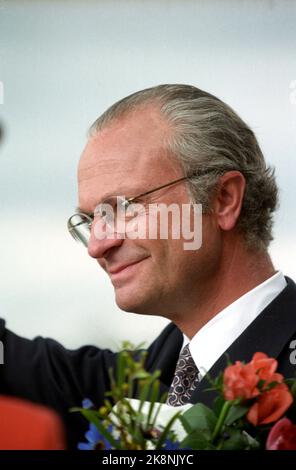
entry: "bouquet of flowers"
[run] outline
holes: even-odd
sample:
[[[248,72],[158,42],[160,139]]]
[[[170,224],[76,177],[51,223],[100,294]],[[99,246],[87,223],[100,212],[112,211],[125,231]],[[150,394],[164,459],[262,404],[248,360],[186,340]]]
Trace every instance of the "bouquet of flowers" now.
[[[85,436],[87,442],[78,444],[78,448],[82,450],[124,449],[135,450],[174,450],[179,449],[202,450],[250,450],[254,449],[283,450],[296,450],[296,423],[296,386],[296,379],[285,379],[277,370],[277,361],[261,352],[256,352],[250,362],[246,364],[238,361],[234,364],[229,363],[226,369],[214,380],[207,376],[212,389],[218,391],[212,409],[200,403],[184,407],[172,408],[166,423],[159,423],[160,413],[166,399],[166,393],[159,397],[159,383],[160,370],[150,374],[144,368],[146,352],[142,351],[135,357],[128,342],[123,352],[119,353],[117,370],[109,370],[111,389],[106,395],[104,405],[97,410],[87,398],[83,402],[83,407],[71,410],[81,412],[90,423],[90,427]],[[139,400],[131,400],[136,389]]]

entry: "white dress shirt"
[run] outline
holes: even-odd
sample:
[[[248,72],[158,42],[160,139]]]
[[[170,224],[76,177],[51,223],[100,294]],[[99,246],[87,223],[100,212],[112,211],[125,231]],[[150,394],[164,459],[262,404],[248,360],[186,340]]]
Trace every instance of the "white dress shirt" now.
[[[191,340],[184,335],[183,348],[189,341],[189,348],[193,359],[200,373],[199,378],[201,379],[210,369],[218,359],[255,319],[265,308],[269,304],[274,300],[287,285],[285,278],[282,272],[278,271],[272,276],[239,298],[216,315],[197,332]]]

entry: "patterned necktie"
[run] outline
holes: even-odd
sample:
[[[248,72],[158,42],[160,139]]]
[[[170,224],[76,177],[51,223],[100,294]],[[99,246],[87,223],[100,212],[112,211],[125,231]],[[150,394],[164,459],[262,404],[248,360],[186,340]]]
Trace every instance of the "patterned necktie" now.
[[[175,374],[168,395],[167,399],[166,404],[173,406],[177,406],[184,405],[190,402],[191,394],[196,387],[198,383],[198,374],[199,372],[194,362],[189,349],[189,343],[182,349],[176,367]]]

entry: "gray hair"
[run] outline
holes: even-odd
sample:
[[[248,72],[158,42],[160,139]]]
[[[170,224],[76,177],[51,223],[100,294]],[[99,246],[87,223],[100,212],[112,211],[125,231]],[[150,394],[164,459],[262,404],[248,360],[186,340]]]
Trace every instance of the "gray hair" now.
[[[273,213],[278,206],[278,191],[273,168],[267,166],[256,138],[253,132],[243,120],[225,103],[216,97],[193,86],[178,84],[162,85],[136,92],[115,103],[102,114],[89,129],[91,135],[97,132],[114,120],[132,112],[142,105],[154,104],[158,106],[162,114],[170,124],[173,132],[166,139],[166,147],[180,163],[186,176],[199,170],[214,169],[209,173],[189,179],[189,189],[192,201],[202,204],[204,212],[210,212],[212,199],[218,186],[219,176],[230,170],[239,170],[246,179],[246,187],[241,211],[236,227],[244,237],[248,249],[266,250],[272,238]]]

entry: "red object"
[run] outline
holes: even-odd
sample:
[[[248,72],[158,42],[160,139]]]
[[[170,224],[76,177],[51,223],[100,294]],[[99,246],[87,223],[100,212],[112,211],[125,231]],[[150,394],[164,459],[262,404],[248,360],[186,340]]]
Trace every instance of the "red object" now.
[[[284,415],[293,402],[293,397],[286,384],[280,383],[268,391],[263,392],[261,396],[257,400],[251,407],[248,412],[247,416],[247,420],[255,426],[264,424],[268,424],[276,421]]]
[[[226,400],[233,400],[237,398],[248,399],[256,397],[271,383],[274,382],[283,383],[283,375],[275,372],[277,368],[278,364],[276,360],[268,357],[265,353],[257,352],[253,356],[252,360],[247,365],[237,360],[234,364],[227,367],[224,372],[224,396]],[[258,385],[260,381],[264,381],[263,390],[259,391]]]
[[[235,364],[229,366],[225,369],[223,378],[224,382],[224,396],[226,400],[233,400],[237,398],[248,399],[253,398],[259,395],[260,393],[257,387],[259,380],[259,378],[254,369],[251,363],[246,364],[246,365],[239,361],[236,361]]]
[[[0,450],[64,450],[66,447],[63,426],[60,419],[56,413],[42,406],[33,404],[19,399],[0,396]]]
[[[288,418],[283,418],[274,425],[270,431],[267,439],[266,448],[268,450],[296,450],[296,427]]]
[[[275,382],[282,383],[284,379],[283,375],[275,372],[278,366],[278,362],[273,358],[268,357],[265,353],[260,352],[256,352],[253,357],[250,363],[253,367],[260,380],[265,380],[264,389],[269,383]]]

